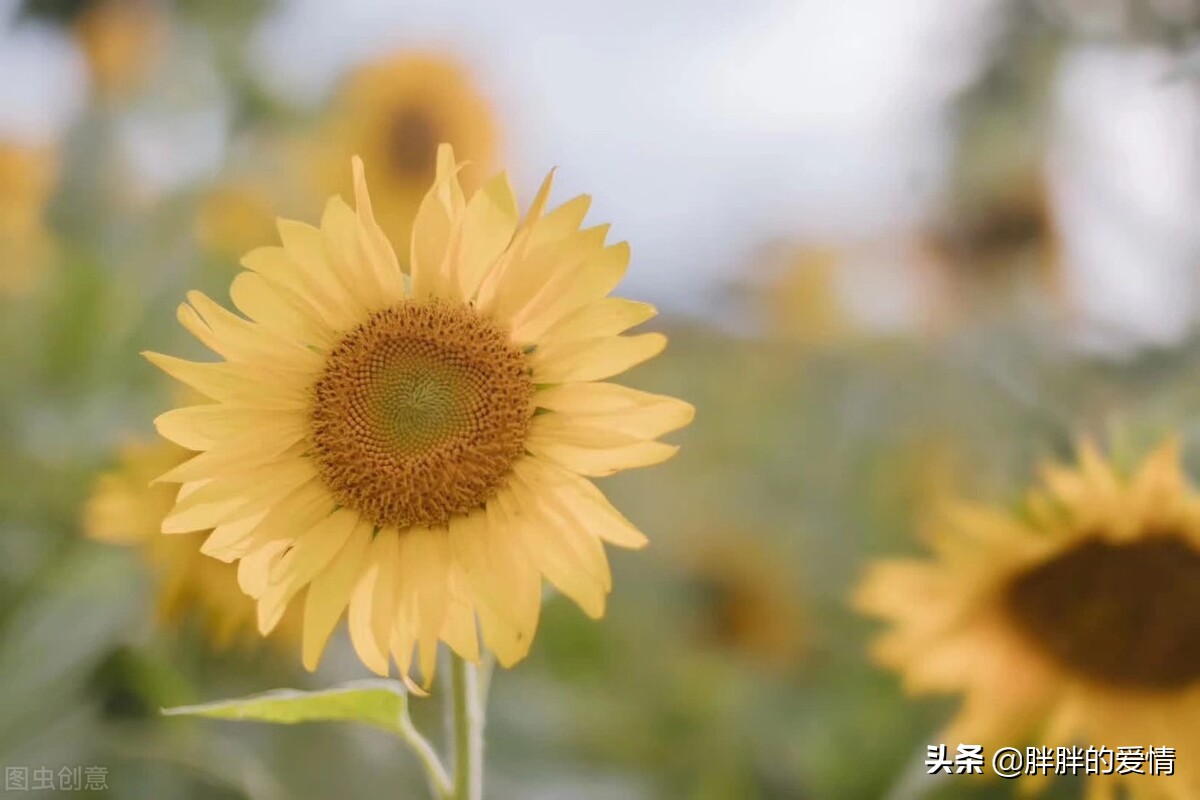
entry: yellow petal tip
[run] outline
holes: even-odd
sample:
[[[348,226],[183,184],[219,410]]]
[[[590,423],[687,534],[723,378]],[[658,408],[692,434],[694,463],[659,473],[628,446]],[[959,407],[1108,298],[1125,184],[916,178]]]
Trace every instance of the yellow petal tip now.
[[[428,697],[430,693],[420,686],[405,672],[401,670],[400,677],[410,693],[419,697]]]

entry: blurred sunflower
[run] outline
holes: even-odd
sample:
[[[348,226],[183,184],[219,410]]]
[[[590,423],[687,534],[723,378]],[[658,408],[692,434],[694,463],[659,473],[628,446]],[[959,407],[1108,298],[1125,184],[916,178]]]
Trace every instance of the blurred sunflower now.
[[[181,323],[225,361],[202,364],[153,353],[147,356],[163,370],[217,402],[170,411],[155,422],[163,436],[200,454],[159,478],[184,487],[162,530],[174,532],[213,528],[205,551],[226,560],[239,559],[239,583],[257,601],[260,630],[267,633],[306,586],[303,661],[312,670],[346,607],[352,642],[367,667],[386,676],[393,658],[405,680],[418,645],[420,672],[431,682],[439,640],[470,661],[479,659],[477,622],[485,643],[506,667],[526,656],[538,622],[543,575],[593,617],[601,617],[612,582],[602,541],[636,549],[647,541],[586,478],[661,462],[677,450],[655,438],[690,421],[693,411],[688,403],[600,382],[658,354],[666,343],[662,334],[618,335],[655,315],[651,305],[607,296],[625,273],[630,251],[625,243],[605,247],[608,226],[580,229],[590,201],[585,195],[543,214],[552,180],[547,177],[523,222],[503,173],[467,201],[459,183],[453,150],[440,147],[436,175],[413,223],[411,276],[404,274],[373,213],[360,160],[354,159],[356,210],[334,197],[318,228],[281,219],[282,245],[249,252],[230,292],[240,317],[195,291],[178,311]]]
[[[1044,487],[1031,493],[1023,515],[973,508],[957,508],[932,535],[933,560],[895,560],[873,565],[855,596],[858,609],[893,623],[873,649],[880,663],[900,671],[910,692],[963,693],[963,706],[942,741],[984,743],[988,750],[1030,739],[1050,745],[1169,746],[1190,754],[1200,746],[1200,501],[1182,474],[1177,445],[1168,443],[1149,456],[1131,478],[1123,478],[1090,447],[1083,448],[1078,468],[1047,468]],[[1200,768],[1181,761],[1174,776],[1124,775],[1092,778],[1089,797],[1112,798],[1123,781],[1140,797],[1200,797]]]
[[[215,647],[222,649],[235,642],[262,641],[257,638],[254,602],[239,590],[235,567],[202,554],[203,534],[165,536],[160,533],[163,520],[174,504],[176,489],[166,485],[150,485],[155,477],[185,461],[193,453],[166,441],[152,443],[131,443],[122,448],[117,468],[99,476],[84,511],[84,531],[89,537],[106,543],[138,547],[151,565],[158,587],[158,615],[163,622],[175,625],[194,612]],[[272,637],[282,644],[293,645],[300,640],[299,615],[292,613]]]
[[[927,274],[936,314],[952,322],[962,321],[991,304],[1030,289],[1061,302],[1061,252],[1046,188],[1040,174],[1025,179],[1014,180],[979,197],[962,198],[953,205],[953,209],[928,232],[925,243],[930,258],[924,263],[932,267]]]
[[[784,257],[784,264],[777,277],[766,289],[762,298],[770,332],[787,339],[810,343],[830,342],[844,338],[853,333],[856,327],[840,295],[837,272],[842,259],[838,250],[831,247],[812,246],[791,250]]]
[[[72,23],[76,39],[84,55],[94,89],[98,96],[105,99],[125,97],[140,87],[151,72],[156,59],[161,55],[167,32],[167,18],[161,3],[154,0],[97,0],[82,4]]]
[[[32,290],[44,272],[53,254],[53,240],[44,222],[45,207],[53,190],[57,175],[56,158],[48,148],[0,142],[0,253],[4,254],[0,268],[0,296],[18,296]]]
[[[434,176],[438,143],[449,143],[464,162],[458,179],[469,194],[492,172],[497,155],[497,135],[492,110],[463,65],[441,54],[403,53],[366,63],[353,72],[335,99],[327,127],[314,142],[298,151],[303,167],[300,172],[312,176],[314,192],[322,199],[332,194],[348,195],[352,191],[344,164],[355,154],[373,167],[373,200],[383,232],[393,242],[409,242],[414,215]],[[410,254],[402,247],[398,255],[405,268]]]
[[[198,242],[202,248],[217,255],[236,259],[274,233],[275,217],[269,192],[262,184],[240,181],[215,186],[201,197],[197,214],[195,234]]]
[[[694,605],[699,611],[696,639],[703,646],[735,654],[768,669],[783,670],[796,665],[804,651],[804,612],[793,580],[781,558],[757,538],[731,533],[722,535],[708,535],[689,542],[679,561],[685,568],[689,586],[699,600]]]

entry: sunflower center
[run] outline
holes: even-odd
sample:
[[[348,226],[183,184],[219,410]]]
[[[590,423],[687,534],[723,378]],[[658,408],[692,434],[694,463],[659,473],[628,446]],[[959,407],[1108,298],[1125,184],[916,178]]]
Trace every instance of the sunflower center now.
[[[1065,553],[1018,576],[1006,587],[1006,610],[1022,632],[1061,665],[1089,679],[1124,688],[1150,690],[1176,690],[1200,679],[1200,553],[1180,537],[1158,535],[1133,543],[1110,543],[1098,537],[1090,538]]]
[[[435,174],[437,149],[440,142],[439,127],[427,109],[416,107],[405,107],[397,110],[387,130],[387,149],[390,165],[396,173],[414,181],[430,181]]]
[[[312,450],[321,476],[338,501],[381,526],[442,525],[452,517],[483,506],[502,484],[514,460],[521,455],[532,412],[533,385],[523,354],[498,327],[469,307],[407,301],[377,313],[343,338],[328,358],[323,374],[316,384],[310,418]]]

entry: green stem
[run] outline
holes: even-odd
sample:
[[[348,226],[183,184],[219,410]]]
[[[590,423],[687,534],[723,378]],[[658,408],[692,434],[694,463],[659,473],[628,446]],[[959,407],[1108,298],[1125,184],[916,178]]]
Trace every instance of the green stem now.
[[[455,767],[453,800],[482,800],[483,754],[483,730],[485,715],[478,668],[455,654],[451,654],[451,672],[453,712]]]
[[[451,796],[451,786],[449,777],[432,745],[420,733],[413,725],[406,706],[400,720],[401,735],[420,760],[428,778],[434,800],[448,800]]]

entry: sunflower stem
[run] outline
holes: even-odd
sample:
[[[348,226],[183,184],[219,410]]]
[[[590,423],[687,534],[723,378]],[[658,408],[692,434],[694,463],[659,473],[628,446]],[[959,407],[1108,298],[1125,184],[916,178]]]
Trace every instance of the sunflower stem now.
[[[485,713],[479,669],[456,654],[451,653],[451,666],[455,766],[453,800],[482,800],[483,754],[483,732]]]
[[[413,750],[422,764],[427,776],[432,794],[435,800],[446,800],[451,797],[452,788],[448,774],[432,745],[415,727],[406,706],[399,721],[402,737]]]

